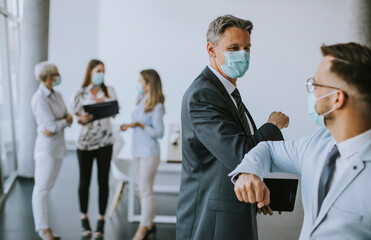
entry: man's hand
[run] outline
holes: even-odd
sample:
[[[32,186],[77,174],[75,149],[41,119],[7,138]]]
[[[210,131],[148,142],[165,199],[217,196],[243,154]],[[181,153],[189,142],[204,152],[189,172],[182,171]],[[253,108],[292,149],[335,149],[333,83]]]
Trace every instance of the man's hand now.
[[[243,173],[239,175],[239,176],[235,184],[234,190],[239,201],[244,201],[244,202],[253,204],[257,203],[257,206],[260,210],[264,206],[268,206],[270,202],[270,192],[263,181],[259,179],[256,175]]]
[[[69,123],[69,125],[72,124],[73,120],[73,117],[69,114],[68,115],[65,119],[68,125]]]
[[[289,123],[289,117],[284,114],[285,113],[279,112],[272,112],[269,117],[268,122],[269,123],[271,123],[275,125],[280,129],[282,129],[288,127]]]

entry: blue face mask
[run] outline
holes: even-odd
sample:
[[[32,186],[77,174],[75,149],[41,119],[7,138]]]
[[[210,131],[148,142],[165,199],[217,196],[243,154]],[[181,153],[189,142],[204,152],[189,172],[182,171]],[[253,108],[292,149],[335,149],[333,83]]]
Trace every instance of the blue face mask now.
[[[93,84],[98,86],[102,84],[104,81],[104,73],[95,72],[93,75],[92,80]]]
[[[325,95],[318,98],[312,93],[308,94],[307,103],[308,109],[308,113],[309,115],[315,123],[321,127],[325,127],[325,124],[324,117],[335,110],[335,108],[334,108],[329,111],[325,113],[320,115],[315,109],[316,103],[319,100],[334,94],[338,91],[334,91],[330,93]]]
[[[217,58],[216,59],[224,73],[231,78],[234,79],[242,77],[245,74],[249,67],[250,57],[250,52],[246,52],[245,50],[242,50],[238,51],[227,51],[222,53],[225,55],[225,64],[221,65]],[[217,48],[222,52],[218,47]]]
[[[142,84],[141,84],[138,82],[136,87],[139,94],[142,95],[144,94],[144,92]]]
[[[52,84],[55,86],[61,85],[60,84],[62,80],[60,76],[57,76],[56,81]]]

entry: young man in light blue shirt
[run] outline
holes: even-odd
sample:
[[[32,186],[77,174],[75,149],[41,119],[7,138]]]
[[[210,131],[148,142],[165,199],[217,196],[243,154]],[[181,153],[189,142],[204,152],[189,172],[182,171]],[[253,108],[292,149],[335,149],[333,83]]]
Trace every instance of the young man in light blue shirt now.
[[[308,110],[311,117],[321,128],[312,135],[298,140],[274,142],[262,142],[248,153],[234,171],[229,174],[235,183],[235,192],[238,199],[248,203],[257,203],[258,207],[264,211],[272,214],[269,204],[269,191],[262,179],[269,172],[285,172],[301,175],[301,184],[304,213],[304,219],[300,239],[371,239],[371,207],[370,203],[371,195],[370,187],[371,177],[371,48],[354,43],[321,46],[323,57],[314,78],[307,79],[308,101]]]

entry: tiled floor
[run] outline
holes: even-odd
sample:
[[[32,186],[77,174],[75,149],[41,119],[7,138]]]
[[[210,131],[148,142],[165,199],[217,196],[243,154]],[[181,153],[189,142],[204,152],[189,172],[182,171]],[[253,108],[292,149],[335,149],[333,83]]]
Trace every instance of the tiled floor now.
[[[76,156],[74,152],[70,152],[65,160],[55,186],[52,191],[50,201],[50,219],[51,225],[55,232],[61,235],[63,240],[68,240],[85,239],[80,237],[80,224],[77,192],[78,174],[78,166]],[[14,188],[0,212],[0,240],[30,240],[37,239],[34,230],[34,225],[32,216],[31,201],[33,182],[23,180],[17,182]],[[290,240],[298,239],[300,231],[303,215],[300,196],[296,203],[296,210],[292,213],[285,213],[280,216],[276,214],[273,216],[258,216],[259,235],[259,239],[266,240]],[[112,218],[106,218],[106,239],[111,240],[122,240],[131,239],[135,232],[138,225],[127,221],[127,188],[124,193],[119,206]],[[95,222],[98,216],[97,209],[97,186],[96,169],[94,168],[93,178],[91,184],[89,213],[92,227],[95,227]],[[156,195],[157,207],[158,212],[168,213],[174,211],[176,207],[176,196]],[[175,239],[175,224],[157,224],[158,230],[157,239],[162,240],[166,240]],[[111,182],[109,208],[115,188],[115,183]],[[137,209],[140,204],[136,203]]]

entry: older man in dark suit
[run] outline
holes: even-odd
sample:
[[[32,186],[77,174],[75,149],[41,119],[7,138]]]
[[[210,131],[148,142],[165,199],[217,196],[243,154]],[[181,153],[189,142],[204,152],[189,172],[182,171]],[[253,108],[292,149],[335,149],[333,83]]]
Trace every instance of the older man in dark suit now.
[[[289,120],[287,116],[280,112],[272,112],[267,123],[257,129],[251,116],[242,101],[236,83],[238,78],[242,77],[249,67],[250,41],[250,36],[253,26],[250,21],[237,18],[230,15],[225,15],[212,21],[207,32],[207,51],[210,57],[210,65],[206,67],[191,85],[183,97],[181,117],[182,121],[183,162],[177,216],[177,227],[176,236],[178,240],[195,239],[201,240],[216,239],[224,240],[229,239],[257,239],[256,212],[254,205],[239,202],[234,193],[234,187],[228,175],[240,162],[244,155],[261,141],[274,140],[283,140],[280,129],[287,127]]]

